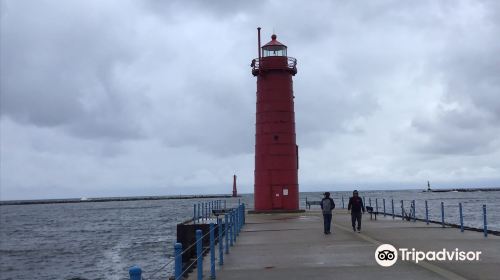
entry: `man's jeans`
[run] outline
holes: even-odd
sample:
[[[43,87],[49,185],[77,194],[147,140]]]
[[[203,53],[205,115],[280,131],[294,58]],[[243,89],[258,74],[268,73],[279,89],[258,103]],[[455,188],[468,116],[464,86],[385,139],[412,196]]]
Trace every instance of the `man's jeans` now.
[[[332,214],[323,214],[324,220],[324,231],[325,233],[329,233],[330,231],[332,218]]]
[[[351,212],[351,217],[352,225],[353,229],[355,229],[356,224],[356,220],[358,224],[357,226],[357,229],[360,230],[361,228],[361,221],[362,213],[360,212]]]

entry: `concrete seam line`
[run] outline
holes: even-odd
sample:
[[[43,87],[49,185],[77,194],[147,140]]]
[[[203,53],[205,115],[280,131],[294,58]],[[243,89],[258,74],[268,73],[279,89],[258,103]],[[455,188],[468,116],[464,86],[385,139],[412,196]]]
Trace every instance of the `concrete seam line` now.
[[[284,229],[266,229],[246,230],[242,230],[242,232],[272,232],[281,231],[298,230],[310,230],[310,228],[288,228]]]
[[[418,263],[410,262],[416,265],[420,266],[441,276],[442,276],[447,279],[453,280],[457,279],[458,280],[467,280],[467,278],[465,278],[451,271],[447,270],[435,265],[428,262],[423,261]],[[356,234],[356,236],[358,236],[366,241],[367,241],[378,246],[379,245],[383,244],[385,243],[379,241],[360,233]],[[352,232],[349,229],[343,226],[342,226],[335,223],[333,224],[335,225],[341,229],[348,232]]]

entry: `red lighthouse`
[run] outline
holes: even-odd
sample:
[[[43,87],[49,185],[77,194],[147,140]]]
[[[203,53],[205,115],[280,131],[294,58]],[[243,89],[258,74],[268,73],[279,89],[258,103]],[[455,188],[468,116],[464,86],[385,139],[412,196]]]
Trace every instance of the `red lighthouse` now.
[[[298,147],[296,143],[294,107],[293,83],[292,78],[297,72],[296,59],[287,56],[287,46],[277,41],[277,36],[273,34],[270,42],[260,47],[260,28],[258,28],[258,45],[259,57],[252,61],[252,74],[257,77],[256,130],[254,202],[256,211],[289,210],[299,210],[298,183]]]

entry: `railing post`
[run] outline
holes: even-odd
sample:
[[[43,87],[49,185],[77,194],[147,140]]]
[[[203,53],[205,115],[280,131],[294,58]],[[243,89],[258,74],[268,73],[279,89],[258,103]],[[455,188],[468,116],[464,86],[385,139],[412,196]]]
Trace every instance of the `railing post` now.
[[[235,210],[235,215],[237,227],[237,232],[236,230],[237,236],[239,236],[240,228],[240,216],[241,218],[240,213],[241,212],[240,209],[241,209],[240,204],[239,204],[237,208]]]
[[[238,214],[237,216],[238,212],[236,207],[234,210],[234,219],[236,231],[235,232],[235,240],[236,242],[236,237],[239,236],[239,229]]]
[[[386,207],[385,198],[383,198],[383,206],[384,218],[386,215]]]
[[[210,265],[211,265],[210,269],[211,275],[211,279],[215,279],[216,275],[215,274],[215,243],[214,228],[214,224],[212,221],[209,225],[210,233]]]
[[[459,203],[459,208],[460,224],[460,228],[461,232],[464,232],[463,217],[462,203]]]
[[[239,222],[238,211],[238,207],[234,209],[234,216],[236,229],[235,234],[236,232],[236,237],[239,236]]]
[[[228,237],[232,239],[230,240],[233,240],[233,244],[236,243],[236,226],[234,220],[234,209],[232,209],[229,218],[231,220],[230,225],[231,223],[231,236]]]
[[[441,202],[441,216],[442,226],[444,229],[445,225],[444,210],[444,202]]]
[[[224,225],[225,235],[224,233],[225,239],[225,243],[226,243],[225,247],[226,251],[226,254],[229,254],[229,223],[228,214],[225,213],[224,216],[225,221]]]
[[[226,207],[226,200],[224,200],[224,210]]]
[[[175,266],[174,271],[175,279],[180,279],[182,272],[182,244],[178,242],[174,244],[175,260]]]
[[[240,226],[239,219],[239,207],[240,209],[239,205],[234,211],[235,211],[234,214],[236,229],[236,236],[239,236],[239,224]]]
[[[371,196],[369,199],[369,205],[371,208],[372,205],[371,200]]]
[[[240,224],[240,231],[241,233],[241,229],[243,225],[243,204],[241,204],[239,208]]]
[[[135,265],[129,269],[129,272],[130,280],[141,280],[142,270],[139,266]]]
[[[242,228],[244,224],[243,220],[244,222],[244,204],[243,202],[240,206],[240,211],[241,221],[241,225],[240,230],[241,232],[241,228]]]
[[[236,242],[237,232],[237,226],[236,215],[236,211],[234,208],[232,212],[233,218],[233,224],[234,228],[233,232],[234,242]]]
[[[345,207],[343,194],[342,196],[342,207],[344,210]]]
[[[228,226],[228,230],[229,240],[230,241],[229,244],[232,248],[233,244],[233,236],[232,238],[233,232],[232,216],[232,212],[229,212],[228,215],[229,222]]]
[[[243,226],[246,222],[246,209],[245,211],[246,207],[244,202],[242,205],[243,217]]]
[[[394,199],[391,199],[392,211],[392,218],[395,219],[394,203]]]
[[[240,218],[241,216],[240,223],[240,230],[241,232],[241,228],[243,227],[243,214],[244,216],[243,207],[244,207],[242,203],[240,206]]]
[[[243,215],[242,208],[243,210],[243,206],[242,203],[239,207],[239,215],[240,219],[239,217],[240,225],[240,233],[241,231],[241,230],[243,223],[242,224],[243,219]]]
[[[222,235],[223,230],[222,219],[218,218],[217,219],[218,230],[219,254],[219,265],[223,265],[224,263],[223,255],[224,249],[224,244],[223,246],[224,241]]]
[[[483,205],[483,227],[484,237],[487,237],[488,236],[487,223],[487,214],[486,205]]]
[[[429,216],[428,207],[428,203],[426,199],[425,202],[425,206],[426,220],[426,224],[429,225]]]
[[[376,211],[378,215],[378,198],[375,199]]]
[[[235,227],[234,210],[231,210],[230,215],[230,221],[231,227],[230,225],[231,233],[231,237],[230,235],[231,242],[231,246],[233,246],[236,240]]]
[[[201,203],[198,203],[197,212],[198,212],[197,215],[197,220],[198,222],[201,216]]]
[[[202,202],[202,218],[203,222],[205,219],[205,215],[206,217],[205,213],[206,207],[205,202]]]
[[[404,220],[404,202],[405,201],[401,200],[401,212],[402,220]]]
[[[195,203],[193,206],[194,211],[193,214],[193,223],[196,223],[196,220],[197,208]]]
[[[196,229],[196,242],[197,262],[197,278],[198,280],[202,280],[203,276],[203,266],[202,249],[203,245],[202,244],[202,230],[198,229],[197,231]]]
[[[201,208],[202,206],[201,213],[201,219],[204,220],[205,216],[205,203],[203,202],[201,202]]]
[[[413,222],[416,222],[416,209],[415,200],[412,200],[413,216]]]

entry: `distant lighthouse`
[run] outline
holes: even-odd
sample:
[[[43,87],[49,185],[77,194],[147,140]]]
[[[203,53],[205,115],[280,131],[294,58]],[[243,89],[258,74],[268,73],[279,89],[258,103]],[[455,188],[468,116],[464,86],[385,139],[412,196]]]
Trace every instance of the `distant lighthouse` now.
[[[233,175],[233,186],[232,197],[235,197],[239,196],[237,194],[237,189],[236,180],[237,176],[235,175]]]
[[[260,47],[260,28],[258,28],[258,58],[252,60],[252,74],[257,77],[256,128],[254,197],[255,210],[259,211],[282,210],[299,210],[298,183],[298,148],[296,144],[293,85],[292,77],[297,73],[296,59],[287,56],[287,46],[279,42],[275,33],[271,37],[271,41]]]

